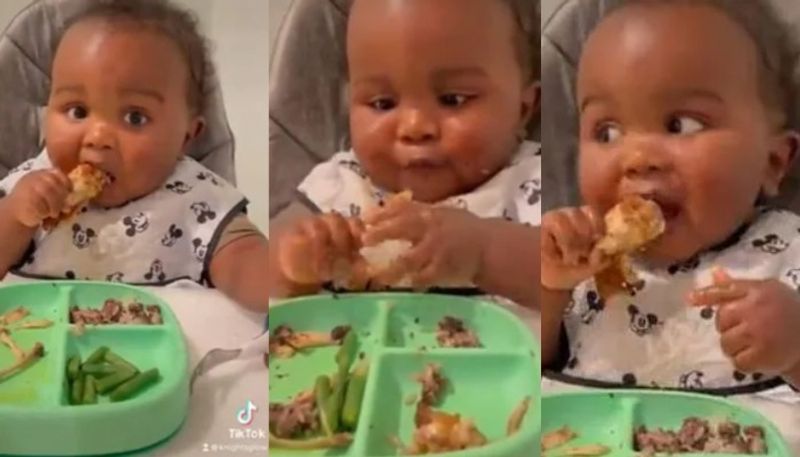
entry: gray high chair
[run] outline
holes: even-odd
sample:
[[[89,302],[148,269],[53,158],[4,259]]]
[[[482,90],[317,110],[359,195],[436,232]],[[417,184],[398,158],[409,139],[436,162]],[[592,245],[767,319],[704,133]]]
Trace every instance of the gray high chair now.
[[[50,90],[50,70],[54,52],[54,41],[61,33],[66,22],[92,0],[35,0],[15,17],[0,38],[0,144],[0,178],[4,177],[10,169],[39,154],[43,147],[42,126],[43,116]],[[230,182],[235,184],[234,163],[234,140],[227,121],[217,75],[211,74],[206,79],[208,83],[205,92],[205,108],[203,114],[206,120],[206,130],[191,146],[189,155]]]
[[[328,159],[335,153],[350,148],[346,85],[346,22],[351,0],[293,0],[282,22],[272,49],[270,72],[270,218],[276,221],[299,208],[295,199],[297,186],[314,166]],[[538,117],[529,126],[529,139],[539,139]],[[537,33],[539,24],[529,24]],[[538,47],[538,35],[534,41]],[[539,0],[530,0],[537,5]]]
[[[625,0],[543,0],[542,59],[543,112],[542,131],[543,153],[543,211],[567,205],[574,206],[580,202],[577,186],[577,159],[578,115],[575,98],[575,77],[583,43],[605,12]],[[798,156],[782,188],[781,195],[776,204],[800,213],[800,150]],[[772,3],[788,26],[795,43],[800,43],[800,3],[796,0],[758,0]],[[790,120],[790,126],[800,131],[800,120],[796,116]],[[800,68],[795,67],[795,87],[800,87]],[[794,100],[794,112],[800,111],[800,100]],[[800,54],[800,49],[796,49],[794,55]]]

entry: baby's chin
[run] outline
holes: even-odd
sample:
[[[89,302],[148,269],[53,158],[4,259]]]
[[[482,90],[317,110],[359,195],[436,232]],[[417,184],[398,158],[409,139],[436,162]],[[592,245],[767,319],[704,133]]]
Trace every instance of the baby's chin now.
[[[119,181],[118,181],[108,186],[97,198],[92,201],[93,206],[106,209],[110,209],[123,206],[133,201],[141,198],[151,193],[157,189],[136,192],[132,192],[119,185]]]

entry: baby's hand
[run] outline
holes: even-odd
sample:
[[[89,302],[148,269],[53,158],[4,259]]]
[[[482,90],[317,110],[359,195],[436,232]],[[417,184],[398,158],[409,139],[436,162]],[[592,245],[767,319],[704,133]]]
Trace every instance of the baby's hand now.
[[[566,291],[572,289],[604,268],[608,262],[598,250],[594,249],[596,243],[604,235],[603,219],[587,207],[563,208],[547,212],[543,217],[541,231],[541,283],[544,288],[554,291]]]
[[[35,228],[41,225],[46,218],[57,218],[64,207],[67,197],[71,191],[72,185],[68,177],[58,169],[49,169],[31,172],[22,178],[8,197],[13,215],[20,224],[30,228]]]
[[[486,240],[483,229],[485,221],[465,210],[452,208],[437,207],[400,198],[389,200],[386,206],[367,214],[363,219],[367,225],[363,239],[365,246],[373,246],[387,240],[406,240],[412,242],[413,247],[384,271],[378,273],[378,283],[392,284],[406,277],[410,278],[415,289],[423,289],[438,285],[465,284],[473,283],[480,272]]]
[[[339,266],[350,267],[358,260],[358,253],[363,226],[359,219],[347,219],[337,213],[331,213],[308,218],[300,221],[280,238],[277,243],[279,267],[284,277],[296,284],[307,285],[321,284],[334,280]]]
[[[716,325],[719,332],[722,350],[731,359],[738,370],[748,373],[755,372],[785,374],[800,363],[800,298],[794,290],[777,280],[739,280],[731,278],[724,270],[719,269],[714,272],[714,284],[694,291],[689,295],[690,302],[696,306],[716,306]]]

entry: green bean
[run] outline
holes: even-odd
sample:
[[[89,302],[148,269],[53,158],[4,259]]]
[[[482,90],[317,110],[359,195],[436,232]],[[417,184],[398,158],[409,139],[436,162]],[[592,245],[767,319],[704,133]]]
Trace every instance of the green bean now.
[[[104,357],[106,362],[125,368],[136,373],[139,373],[139,369],[134,365],[109,349],[106,352]]]
[[[122,401],[134,395],[150,384],[158,380],[159,376],[159,371],[156,367],[152,369],[141,373],[132,378],[120,385],[109,395],[112,402]]]
[[[115,365],[107,364],[95,363],[91,364],[87,363],[84,363],[81,369],[81,372],[88,375],[99,375],[99,377],[110,375],[116,372],[118,369]]]
[[[315,395],[318,411],[319,409],[320,423],[322,424],[323,430],[326,436],[332,436],[334,432],[330,426],[330,418],[333,414],[328,407],[330,406],[329,399],[332,393],[330,379],[326,375],[322,375],[317,378],[315,385]]]
[[[70,403],[73,405],[79,405],[82,403],[84,386],[84,380],[82,376],[78,376],[72,383],[70,391]]]
[[[93,375],[88,375],[85,380],[83,393],[82,398],[82,404],[96,404],[97,402],[96,381]]]
[[[79,355],[77,355],[69,358],[67,366],[67,376],[69,381],[73,381],[80,375],[81,360]]]
[[[347,379],[346,375],[342,377],[338,374],[334,374],[334,380],[332,383],[335,387],[326,405],[326,409],[328,413],[329,424],[332,432],[337,433],[340,429],[340,425],[341,409],[344,402],[345,393],[347,388]]]
[[[106,354],[110,349],[106,346],[102,346],[97,349],[86,359],[85,364],[95,364],[100,363],[103,361]]]
[[[96,388],[97,392],[104,395],[116,388],[118,386],[136,376],[138,373],[127,368],[119,367],[115,373],[105,377],[96,381]]]
[[[369,363],[365,360],[359,363],[354,370],[349,380],[341,415],[341,422],[344,428],[348,430],[355,430],[358,422],[369,368]]]
[[[358,345],[356,333],[354,330],[350,330],[345,337],[340,348],[335,357],[338,368],[338,373],[341,379],[344,379],[349,371],[349,369],[355,358]]]

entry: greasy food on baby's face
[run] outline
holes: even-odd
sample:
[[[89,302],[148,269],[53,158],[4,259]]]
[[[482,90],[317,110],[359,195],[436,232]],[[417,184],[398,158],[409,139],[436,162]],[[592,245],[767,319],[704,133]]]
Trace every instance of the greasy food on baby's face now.
[[[665,222],[662,213],[657,203],[638,196],[630,196],[625,198],[605,215],[606,234],[597,244],[595,249],[602,253],[604,257],[612,259],[611,266],[595,275],[595,281],[600,297],[608,298],[622,291],[632,292],[636,288],[638,280],[630,265],[629,255],[634,252],[644,247],[663,233],[665,229]]]
[[[45,229],[51,229],[57,225],[62,221],[70,218],[79,212],[88,203],[100,195],[105,187],[109,184],[110,180],[106,173],[89,164],[84,163],[79,165],[67,175],[72,184],[72,191],[67,197],[61,213],[57,218],[48,218],[43,224]]]

